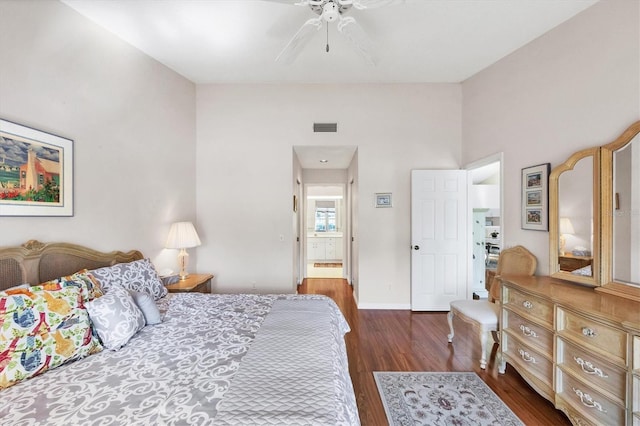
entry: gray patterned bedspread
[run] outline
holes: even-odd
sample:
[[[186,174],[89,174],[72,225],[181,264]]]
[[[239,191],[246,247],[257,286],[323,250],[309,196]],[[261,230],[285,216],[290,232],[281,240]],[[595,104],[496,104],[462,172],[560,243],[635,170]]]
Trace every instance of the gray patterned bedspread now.
[[[180,293],[157,301],[164,316],[162,324],[145,327],[119,351],[105,351],[54,369],[34,378],[0,391],[0,425],[185,425],[250,424],[359,425],[359,420],[352,385],[348,373],[344,335],[350,329],[334,302],[323,295],[211,295]],[[295,300],[306,306],[301,311]]]

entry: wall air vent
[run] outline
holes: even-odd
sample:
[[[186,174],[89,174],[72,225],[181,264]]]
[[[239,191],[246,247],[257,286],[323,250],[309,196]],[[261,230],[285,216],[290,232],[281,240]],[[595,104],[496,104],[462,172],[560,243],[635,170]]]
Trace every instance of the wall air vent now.
[[[316,132],[337,132],[337,123],[314,123],[313,126],[313,131]]]

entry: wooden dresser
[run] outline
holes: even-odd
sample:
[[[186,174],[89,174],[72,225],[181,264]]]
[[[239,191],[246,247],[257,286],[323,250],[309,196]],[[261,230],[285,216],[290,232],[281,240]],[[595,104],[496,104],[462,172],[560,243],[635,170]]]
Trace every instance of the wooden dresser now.
[[[500,372],[504,373],[507,363],[513,366],[534,389],[566,414],[574,425],[640,425],[640,303],[549,277],[519,277],[502,275],[502,285],[500,327],[501,333],[501,353]]]

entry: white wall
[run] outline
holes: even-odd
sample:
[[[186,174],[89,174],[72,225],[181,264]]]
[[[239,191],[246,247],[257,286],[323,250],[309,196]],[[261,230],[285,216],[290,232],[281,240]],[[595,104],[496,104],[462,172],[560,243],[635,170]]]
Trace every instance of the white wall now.
[[[359,194],[358,227],[359,246],[358,297],[361,306],[409,306],[410,288],[410,170],[420,168],[458,168],[460,163],[461,105],[460,84],[428,84],[398,85],[199,85],[197,90],[197,211],[200,229],[209,243],[199,248],[198,270],[212,270],[217,276],[216,291],[255,291],[262,292],[295,290],[291,279],[292,239],[290,220],[292,162],[291,155],[292,145],[358,145],[358,188]],[[390,209],[374,209],[375,192],[392,192],[394,207]],[[312,133],[312,122],[338,122],[338,133]]]
[[[0,217],[0,246],[19,245],[30,239],[75,242],[100,250],[137,249],[156,260],[158,268],[169,267],[176,269],[175,251],[162,250],[171,221],[195,219],[195,85],[103,30],[63,4],[52,1],[0,1],[0,59],[0,114],[1,118],[74,140],[74,217]]]
[[[640,116],[640,2],[633,0],[600,2],[463,83],[463,160],[465,164],[497,152],[504,152],[504,199],[503,225],[504,241],[507,246],[523,244],[538,257],[538,274],[549,274],[548,232],[521,230],[520,225],[520,176],[522,168],[548,162],[554,167],[565,161],[568,156],[579,149],[605,144],[613,140]]]

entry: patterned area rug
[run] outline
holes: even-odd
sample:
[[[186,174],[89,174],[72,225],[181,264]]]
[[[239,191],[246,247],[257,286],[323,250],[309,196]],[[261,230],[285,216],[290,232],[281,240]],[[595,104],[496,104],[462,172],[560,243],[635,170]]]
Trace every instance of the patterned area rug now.
[[[475,372],[426,373],[392,372],[373,372],[390,426],[411,425],[498,425],[507,426],[524,425],[515,415],[483,381]]]

